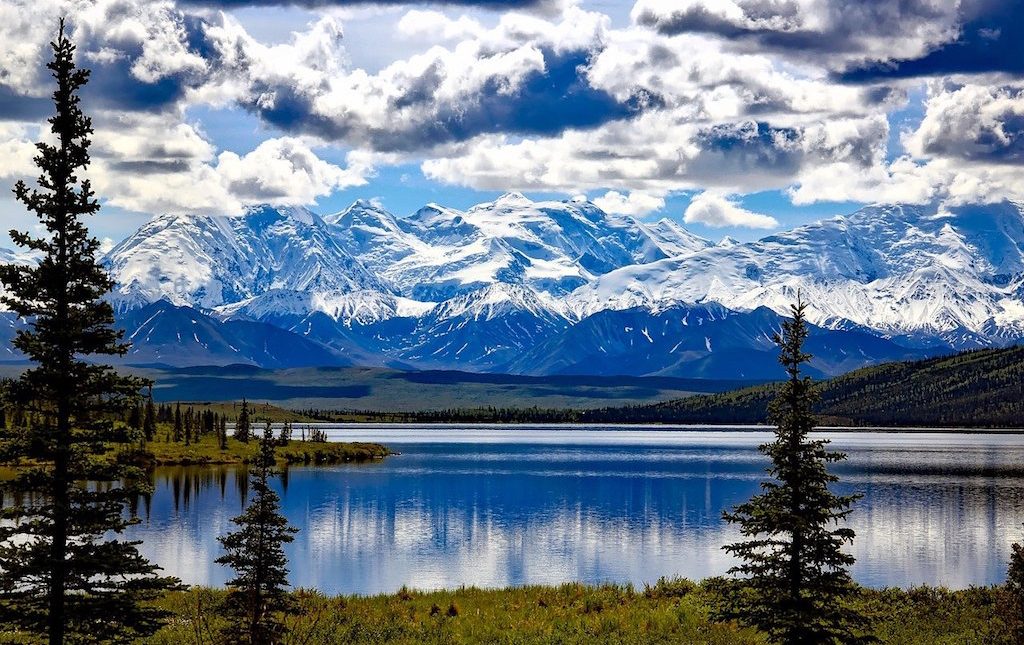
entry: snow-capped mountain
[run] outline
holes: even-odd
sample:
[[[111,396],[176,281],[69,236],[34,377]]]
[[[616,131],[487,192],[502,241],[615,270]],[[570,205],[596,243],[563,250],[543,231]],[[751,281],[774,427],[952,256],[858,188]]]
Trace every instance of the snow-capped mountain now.
[[[723,244],[648,264],[626,267],[601,276],[570,295],[571,307],[583,316],[610,309],[646,308],[655,311],[680,304],[715,302],[735,311],[750,311],[762,305],[784,315],[800,290],[810,305],[809,320],[829,328],[864,327],[888,336],[918,337],[922,341],[941,338],[954,347],[1024,337],[1024,220],[1020,206],[1004,203],[980,207],[965,207],[939,213],[933,209],[909,206],[870,206],[847,217],[838,217],[747,243]]]
[[[112,297],[126,331],[139,348],[137,356],[155,362],[179,342],[188,347],[174,358],[180,363],[353,364],[545,374],[612,374],[766,378],[779,374],[771,339],[799,290],[810,303],[816,371],[831,375],[870,363],[953,349],[1016,342],[1024,336],[1024,209],[1009,202],[939,211],[934,207],[878,205],[750,242],[704,240],[669,219],[654,223],[610,215],[588,201],[532,201],[515,192],[463,211],[431,203],[407,217],[399,217],[365,200],[322,218],[304,208],[258,207],[240,216],[158,216],[112,250],[105,260],[119,285]],[[152,320],[138,312],[166,300]]]
[[[163,299],[175,304],[211,310],[269,294],[293,293],[314,294],[317,303],[364,289],[387,291],[391,289],[336,240],[332,228],[307,208],[251,208],[241,217],[213,216],[158,216],[114,248],[107,256],[107,263],[118,284],[113,297],[119,309],[128,309]]]

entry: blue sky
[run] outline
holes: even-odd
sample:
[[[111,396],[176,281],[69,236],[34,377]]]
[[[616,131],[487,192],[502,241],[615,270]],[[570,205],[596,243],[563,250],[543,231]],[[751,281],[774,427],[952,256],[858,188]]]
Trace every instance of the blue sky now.
[[[960,1],[804,0],[775,4],[756,0],[451,0],[435,3],[328,0],[97,0],[87,5],[59,0],[5,0],[0,12],[0,183],[31,176],[32,144],[47,113],[46,47],[58,15],[68,14],[82,64],[94,70],[85,102],[96,123],[92,176],[106,207],[92,227],[99,236],[119,240],[155,213],[237,213],[257,203],[303,204],[321,212],[339,211],[357,198],[374,199],[401,216],[431,201],[462,209],[514,189],[535,198],[566,199],[583,193],[607,210],[644,219],[674,218],[703,237],[751,239],[873,202],[956,204],[1021,198],[1017,169],[1024,160],[1024,45],[1021,3],[991,0]],[[31,224],[12,199],[0,198],[3,228]]]

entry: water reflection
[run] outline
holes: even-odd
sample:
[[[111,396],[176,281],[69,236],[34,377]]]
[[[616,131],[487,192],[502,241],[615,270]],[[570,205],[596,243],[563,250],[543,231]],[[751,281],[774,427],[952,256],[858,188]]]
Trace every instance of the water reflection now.
[[[347,593],[391,592],[404,585],[427,588],[469,585],[492,586],[579,581],[650,582],[665,574],[699,578],[724,572],[731,562],[719,547],[739,536],[719,519],[722,511],[755,493],[765,464],[756,447],[768,435],[750,433],[584,432],[523,431],[511,436],[504,432],[377,428],[375,437],[403,453],[380,463],[332,468],[292,468],[275,484],[289,520],[302,530],[288,549],[294,584]],[[865,493],[851,521],[857,531],[855,579],[871,586],[935,583],[958,587],[1001,581],[1011,542],[1022,537],[1024,438],[999,436],[905,435],[837,435],[834,442],[851,456],[841,468],[845,489]],[[158,469],[143,523],[132,529],[132,537],[144,539],[143,552],[188,583],[222,584],[230,573],[212,562],[220,551],[215,537],[228,531],[247,494],[245,469],[181,467]]]

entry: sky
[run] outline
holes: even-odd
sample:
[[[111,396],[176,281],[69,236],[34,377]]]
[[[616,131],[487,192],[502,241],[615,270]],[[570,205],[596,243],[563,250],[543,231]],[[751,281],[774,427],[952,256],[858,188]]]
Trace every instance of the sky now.
[[[104,207],[90,226],[99,237],[119,241],[155,214],[237,214],[254,204],[305,205],[322,214],[339,211],[358,198],[375,200],[397,215],[408,215],[431,201],[462,209],[514,190],[536,199],[568,199],[584,195],[609,212],[651,220],[667,217],[710,239],[753,239],[875,202],[929,203],[939,207],[1024,198],[1024,0],[441,0],[432,3],[358,0],[0,0],[0,186],[33,175],[33,142],[49,135],[40,127],[49,114],[51,85],[45,66],[59,15],[67,17],[79,64],[93,71],[82,102],[94,121],[92,180]],[[31,219],[6,191],[0,195],[1,229],[31,227]]]

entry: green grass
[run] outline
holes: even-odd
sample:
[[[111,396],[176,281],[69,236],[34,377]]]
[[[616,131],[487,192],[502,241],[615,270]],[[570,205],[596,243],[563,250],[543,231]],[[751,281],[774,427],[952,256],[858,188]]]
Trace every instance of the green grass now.
[[[183,442],[166,441],[163,428],[154,441],[147,442],[144,448],[137,448],[121,453],[120,458],[146,466],[181,465],[221,465],[250,463],[256,456],[259,450],[259,441],[256,437],[245,444],[229,436],[227,450],[221,450],[216,436],[203,436],[199,442],[186,446]],[[290,464],[332,464],[367,461],[382,458],[392,453],[383,445],[372,443],[327,442],[321,443],[292,440],[285,446],[278,446],[276,451],[279,461]]]
[[[663,643],[696,644],[763,644],[765,639],[752,630],[708,621],[712,587],[675,579],[638,591],[629,586],[568,584],[555,587],[536,586],[491,590],[472,588],[432,592],[401,591],[390,595],[327,597],[314,592],[296,591],[300,612],[287,620],[291,633],[286,643],[377,645],[448,644],[616,644],[633,645]],[[912,645],[965,645],[1003,642],[999,599],[1002,591],[997,587],[975,588],[959,591],[924,587],[905,590],[862,590],[856,601],[875,619],[875,634],[885,643]],[[221,624],[216,608],[226,592],[207,588],[195,588],[166,596],[159,604],[174,613],[173,621],[147,642],[161,644],[212,643]]]

